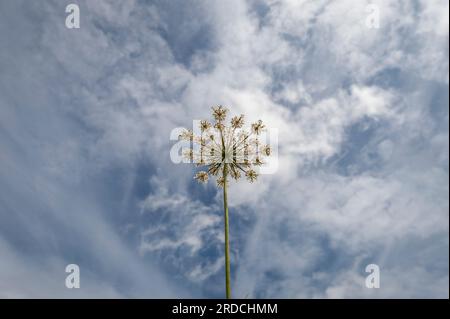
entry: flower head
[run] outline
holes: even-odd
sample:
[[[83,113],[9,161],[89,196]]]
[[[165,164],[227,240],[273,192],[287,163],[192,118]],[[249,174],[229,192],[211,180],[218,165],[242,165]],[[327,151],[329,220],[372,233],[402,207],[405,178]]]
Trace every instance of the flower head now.
[[[229,176],[235,180],[239,180],[244,175],[248,181],[253,182],[257,179],[258,174],[255,168],[263,164],[262,156],[270,156],[271,153],[270,146],[259,143],[258,136],[265,127],[260,120],[252,124],[250,130],[244,130],[244,115],[234,116],[230,122],[230,126],[226,125],[225,121],[227,113],[227,109],[222,106],[212,107],[212,114],[215,122],[212,124],[206,120],[200,121],[200,135],[195,137],[192,131],[187,130],[180,135],[181,139],[192,142],[192,147],[183,153],[185,157],[192,161],[198,166],[206,166],[205,170],[197,172],[194,178],[198,181],[204,183],[208,181],[209,176],[215,176],[218,187],[223,187],[226,181],[226,177]]]
[[[227,109],[225,108],[221,105],[212,108],[213,112],[213,116],[216,121],[218,122],[222,122],[224,121],[226,117]]]
[[[253,133],[257,134],[258,135],[260,134],[265,127],[265,125],[263,125],[261,120],[256,121],[258,122],[252,124],[252,129]]]
[[[232,127],[235,128],[242,128],[244,124],[244,115],[241,114],[239,117],[236,116],[232,118],[231,123]]]
[[[248,180],[252,183],[256,180],[258,175],[255,171],[251,169],[246,172],[246,176]]]
[[[203,171],[198,171],[200,172],[197,172],[194,178],[198,181],[204,183],[206,183],[208,181],[208,177],[209,177],[207,172]]]
[[[202,132],[207,131],[211,126],[211,125],[207,120],[204,120],[200,121],[200,128]]]

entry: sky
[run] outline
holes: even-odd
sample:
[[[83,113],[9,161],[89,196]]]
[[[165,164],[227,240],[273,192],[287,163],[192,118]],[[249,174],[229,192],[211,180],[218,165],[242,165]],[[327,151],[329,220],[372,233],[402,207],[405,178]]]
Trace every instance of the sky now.
[[[304,0],[156,1],[133,0],[71,1],[42,0],[38,1],[7,0],[0,3],[0,298],[222,298],[225,292],[222,193],[213,182],[201,186],[194,181],[195,166],[171,162],[170,151],[175,142],[169,138],[174,127],[192,127],[192,121],[210,117],[212,105],[225,104],[232,114],[245,114],[250,122],[261,118],[268,127],[278,129],[277,172],[260,176],[257,183],[237,182],[229,187],[232,287],[235,298],[449,298],[449,4],[447,0],[311,1]],[[65,7],[71,2],[80,6],[80,28],[67,29]],[[80,289],[68,289],[65,284],[67,264],[77,264],[80,269]],[[380,288],[367,289],[365,267],[374,263],[380,268]],[[367,22],[375,10],[380,14],[378,28]]]

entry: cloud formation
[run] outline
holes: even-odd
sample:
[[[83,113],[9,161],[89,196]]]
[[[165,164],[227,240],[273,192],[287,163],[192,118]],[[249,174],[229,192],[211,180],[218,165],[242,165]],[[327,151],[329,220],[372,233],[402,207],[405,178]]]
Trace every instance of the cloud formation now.
[[[20,1],[8,1],[0,3],[0,32],[8,44],[0,53],[0,159],[0,296],[5,297],[168,297],[222,297],[223,278],[221,194],[212,185],[198,186],[192,179],[192,167],[171,163],[169,134],[174,127],[193,125],[191,120],[207,117],[213,104],[229,105],[233,112],[247,114],[250,121],[260,118],[270,126],[279,129],[279,169],[275,174],[262,176],[256,185],[233,184],[230,189],[231,236],[233,285],[236,297],[333,298],[409,297],[448,298],[448,211],[449,205],[448,188],[448,1],[369,1],[379,6],[380,29],[366,27],[368,1],[208,1],[80,1],[81,29],[68,30],[64,25],[64,4],[50,0],[31,4]],[[73,292],[63,287],[65,264],[79,262],[84,277],[81,290]],[[377,263],[381,270],[381,289],[368,289],[364,286],[366,264]]]

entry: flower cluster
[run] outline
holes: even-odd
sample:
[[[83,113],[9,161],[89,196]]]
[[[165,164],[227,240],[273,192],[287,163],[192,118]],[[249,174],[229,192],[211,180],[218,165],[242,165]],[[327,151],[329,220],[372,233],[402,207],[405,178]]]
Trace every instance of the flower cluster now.
[[[198,171],[195,176],[196,180],[206,183],[210,175],[215,176],[219,187],[224,187],[228,175],[234,179],[238,180],[244,175],[248,181],[253,182],[257,179],[258,175],[256,168],[264,163],[263,158],[271,155],[270,145],[261,144],[259,138],[265,127],[260,119],[251,125],[251,130],[247,131],[243,129],[244,123],[244,115],[236,116],[232,118],[229,125],[226,125],[226,119],[228,110],[222,106],[212,107],[212,114],[214,118],[214,124],[204,120],[200,121],[200,135],[196,136],[191,130],[185,130],[178,138],[190,142],[191,147],[183,152],[185,157],[199,166],[205,166],[206,170]]]

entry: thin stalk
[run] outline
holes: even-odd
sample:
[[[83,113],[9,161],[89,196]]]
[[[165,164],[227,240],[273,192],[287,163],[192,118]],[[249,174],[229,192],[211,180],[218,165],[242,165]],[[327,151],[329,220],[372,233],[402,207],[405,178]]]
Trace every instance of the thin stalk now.
[[[229,235],[229,221],[227,199],[227,186],[228,164],[226,163],[225,144],[223,133],[221,128],[220,130],[222,147],[223,178],[224,180],[223,189],[224,211],[224,217],[225,239],[225,270],[226,276],[225,280],[226,288],[226,298],[231,299],[230,271]]]
[[[230,273],[230,264],[229,241],[229,219],[228,215],[227,194],[227,164],[224,164],[223,173],[224,183],[223,188],[224,210],[225,237],[225,256],[226,288],[226,298],[231,299]]]

